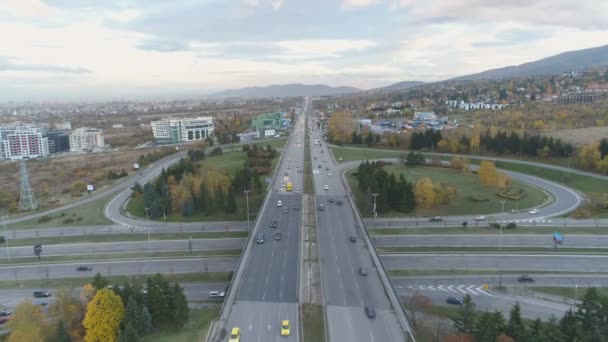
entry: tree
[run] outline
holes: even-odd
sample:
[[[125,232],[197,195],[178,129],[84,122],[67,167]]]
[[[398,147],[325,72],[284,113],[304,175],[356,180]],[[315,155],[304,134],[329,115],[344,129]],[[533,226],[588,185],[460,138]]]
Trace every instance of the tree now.
[[[99,273],[96,273],[93,280],[91,284],[95,289],[99,291],[100,290],[107,287],[109,285],[109,281],[98,272]]]
[[[170,290],[170,305],[172,322],[174,326],[178,328],[182,328],[187,322],[189,317],[189,310],[187,300],[184,293],[183,288],[182,289],[178,283],[174,283]]]
[[[606,318],[608,318],[606,314],[605,307],[595,288],[589,288],[586,293],[581,303],[577,305],[577,309],[575,313],[575,316],[580,327],[582,336],[584,341],[599,341],[603,339],[602,328],[605,324]]]
[[[599,146],[600,158],[600,159],[604,159],[608,154],[608,140],[607,138],[603,138],[600,142]]]
[[[343,112],[334,112],[329,120],[328,125],[328,137],[329,141],[336,143],[345,143],[351,140],[352,134],[356,127],[351,114]]]
[[[80,299],[84,306],[87,306],[89,303],[93,298],[94,297],[97,290],[90,284],[85,284],[81,290],[80,293]]]
[[[84,317],[84,313],[86,304],[74,296],[72,292],[67,290],[59,290],[54,293],[54,300],[49,307],[49,316],[61,322],[62,326],[71,337],[71,339],[77,340],[81,340],[85,333],[84,327],[82,325],[82,321]]]
[[[226,210],[228,213],[232,213],[236,212],[237,206],[236,201],[236,197],[233,189],[231,188],[228,193],[226,206]]]
[[[85,342],[113,342],[117,341],[121,322],[124,316],[124,307],[120,297],[111,290],[105,288],[98,291],[91,302],[87,305],[87,312],[84,319],[83,324],[86,330]]]
[[[488,312],[483,312],[480,316],[474,328],[474,336],[476,342],[495,342],[500,335],[504,332],[504,318],[500,312],[496,312],[492,313]]]
[[[17,305],[10,319],[6,325],[6,327],[11,333],[8,339],[8,342],[40,342],[45,340],[43,336],[48,336],[48,329],[47,322],[39,305],[35,305],[28,300]]]
[[[436,200],[435,195],[434,186],[431,179],[428,177],[424,177],[416,182],[415,191],[415,200],[417,204],[423,207],[432,207],[435,203]]]
[[[71,342],[72,340],[64,324],[63,320],[59,320],[59,321],[57,325],[57,330],[56,334],[55,339],[56,342]]]
[[[475,314],[475,305],[472,301],[470,295],[467,294],[463,299],[463,303],[461,307],[457,317],[453,320],[454,326],[460,333],[465,334],[472,334],[474,330]]]
[[[430,298],[419,294],[416,294],[410,298],[409,304],[411,311],[412,324],[415,328],[417,325],[417,312],[424,313],[429,311],[432,307],[432,303]]]
[[[562,318],[559,323],[559,327],[566,341],[580,341],[581,335],[580,329],[578,325],[576,316],[572,310],[568,310]]]
[[[147,306],[143,305],[142,306],[141,310],[142,312],[142,316],[143,320],[141,333],[145,334],[151,332],[152,328],[152,318]]]
[[[369,131],[365,139],[365,144],[369,147],[371,147],[373,144],[373,136],[371,131]]]
[[[169,291],[169,284],[165,277],[157,273],[155,276],[147,279],[147,284],[146,305],[148,308],[152,318],[152,322],[153,326],[157,327],[167,322],[169,322],[171,317],[169,305],[169,299],[167,295]]]
[[[414,166],[423,165],[426,161],[425,157],[420,153],[419,152],[415,152],[411,151],[413,152],[409,152],[406,158],[406,162],[407,166]]]
[[[513,337],[517,341],[527,341],[528,335],[526,327],[522,319],[521,314],[521,307],[517,301],[516,304],[511,308],[509,316],[509,320],[506,327],[506,335]]]
[[[138,335],[136,330],[131,322],[129,322],[125,324],[125,328],[124,329],[120,335],[119,342],[138,342],[140,341],[140,337]]]
[[[142,309],[142,305],[136,301],[134,296],[130,296],[127,302],[125,309],[125,314],[123,322],[126,332],[126,327],[129,325],[134,328],[136,328],[136,337],[138,334],[143,332],[144,324],[144,317]]]
[[[495,166],[491,161],[483,160],[480,165],[478,173],[479,179],[481,184],[485,186],[496,186],[497,182],[498,173]]]

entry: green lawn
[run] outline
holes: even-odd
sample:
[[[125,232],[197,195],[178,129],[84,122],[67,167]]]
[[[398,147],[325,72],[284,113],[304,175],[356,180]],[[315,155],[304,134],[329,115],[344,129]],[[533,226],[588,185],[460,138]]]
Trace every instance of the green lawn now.
[[[335,147],[331,147],[332,152],[337,162],[341,162],[345,162],[357,160],[367,160],[387,158],[399,158],[402,156],[407,154],[407,152],[395,150],[395,151],[367,149],[357,148]],[[343,159],[340,161],[339,158]]]
[[[587,287],[559,287],[537,286],[530,286],[526,288],[531,291],[573,299],[581,300],[587,292]],[[604,296],[608,296],[608,287],[598,287],[597,290],[600,295]]]
[[[284,147],[287,140],[287,137],[281,137],[281,138],[269,140],[267,141],[253,143],[260,146],[267,147],[265,146],[270,145],[273,147],[278,148],[276,149],[282,148]]]
[[[497,229],[485,226],[481,227],[476,227],[470,224],[466,229],[461,227],[417,228],[385,228],[367,229],[371,235],[422,235],[445,234],[490,234],[488,235],[500,234]],[[597,228],[595,227],[567,227],[558,226],[554,227],[520,227],[513,229],[503,229],[503,234],[553,234],[556,230],[565,235],[589,234],[598,235],[604,235],[608,234],[608,228],[604,227]]]
[[[63,226],[67,227],[82,226],[107,225],[113,223],[104,216],[104,208],[107,202],[113,198],[115,194],[111,195],[105,196],[94,201],[48,215],[52,220],[41,222],[41,218],[30,219],[7,225],[7,229],[14,228],[25,229],[54,227]]]
[[[411,168],[397,165],[390,165],[385,168],[387,172],[393,173],[398,177],[401,173],[409,181],[414,183],[424,177],[429,177],[434,181],[454,186],[457,191],[456,197],[447,205],[442,205],[431,208],[418,207],[415,211],[407,216],[459,215],[478,214],[500,213],[501,209],[501,202],[502,198],[498,196],[495,188],[482,186],[479,182],[476,174],[463,174],[450,168],[430,167],[415,167]],[[523,199],[516,201],[506,199],[505,212],[509,211],[517,206],[519,210],[537,206],[545,202],[546,196],[540,189],[518,181],[513,181],[512,186],[525,189],[527,194]],[[353,170],[346,175],[359,207],[364,216],[371,216],[371,211],[363,194],[359,189],[357,179],[353,174],[357,171]],[[387,217],[406,216],[406,214],[396,211],[380,212],[379,217]],[[481,194],[490,200],[483,202],[475,202],[470,199],[473,194]],[[494,218],[499,219],[499,215]]]
[[[59,237],[30,238],[13,240],[9,240],[9,246],[28,246],[40,243],[44,245],[79,243],[121,242],[126,241],[144,241],[148,239],[148,235],[143,233],[126,233],[122,234],[94,235],[69,236]],[[234,238],[244,238],[248,235],[246,231],[229,231],[225,232],[202,232],[180,233],[154,233],[149,235],[151,240],[178,240],[180,239],[187,240],[191,237],[194,239],[211,239]]]
[[[325,341],[325,323],[323,307],[322,305],[314,304],[302,304],[301,307],[302,320],[303,332],[303,342],[321,342]],[[299,333],[294,331],[293,330],[292,334]]]
[[[180,342],[203,341],[206,335],[211,322],[219,317],[221,306],[219,305],[215,305],[202,309],[191,309],[189,319],[186,325],[182,329],[176,330],[163,330],[155,331],[143,338],[143,341],[148,342]]]
[[[90,278],[66,278],[48,279],[26,280],[22,280],[18,282],[12,281],[0,281],[0,288],[6,289],[22,287],[41,288],[73,288],[80,287],[92,281],[94,274],[91,274]],[[231,272],[209,272],[207,273],[192,273],[170,274],[163,274],[172,282],[227,282],[230,276]],[[109,280],[111,284],[122,284],[127,281],[139,284],[144,284],[147,278],[153,275],[132,275],[128,276],[104,276]]]

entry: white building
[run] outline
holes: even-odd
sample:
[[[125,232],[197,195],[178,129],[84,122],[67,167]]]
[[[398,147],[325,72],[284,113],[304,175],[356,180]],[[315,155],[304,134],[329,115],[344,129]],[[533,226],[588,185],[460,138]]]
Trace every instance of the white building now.
[[[173,144],[192,141],[203,140],[212,135],[214,130],[213,121],[213,117],[199,117],[195,118],[167,119],[151,122],[155,143],[169,143]]]
[[[0,159],[5,160],[16,160],[41,157],[45,157],[49,154],[48,141],[45,130],[40,128],[34,127],[30,125],[12,125],[10,126],[0,126]]]
[[[105,147],[105,142],[103,132],[101,129],[93,128],[88,128],[84,127],[73,130],[69,137],[70,151],[75,152],[90,151],[101,148]]]

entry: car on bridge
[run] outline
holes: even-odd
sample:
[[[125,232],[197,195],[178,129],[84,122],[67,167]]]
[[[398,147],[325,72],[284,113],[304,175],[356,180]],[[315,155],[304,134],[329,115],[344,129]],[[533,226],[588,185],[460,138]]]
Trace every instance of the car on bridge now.
[[[360,268],[359,266],[359,274],[363,276],[366,276],[368,273],[368,271],[366,267],[361,266]]]
[[[231,333],[229,337],[229,342],[240,342],[240,328],[236,327],[233,327],[231,331]]]
[[[324,205],[322,204],[319,205],[319,210],[322,211],[326,210],[325,209]]]
[[[277,232],[274,237],[274,238],[276,241],[280,241],[282,239],[282,235],[281,232]]]
[[[482,221],[486,219],[485,216],[479,215],[480,216],[475,216],[475,220],[478,221]]]
[[[365,309],[365,313],[368,318],[373,319],[376,317],[376,312],[374,307],[370,306],[366,306]]]
[[[281,336],[289,336],[290,334],[290,324],[289,320],[283,320],[281,324]]]
[[[264,233],[258,233],[256,237],[256,243],[261,244],[265,243],[264,242]]]
[[[282,201],[280,200],[278,200],[276,205],[278,206],[276,207],[282,207]]]
[[[270,225],[270,228],[276,228],[278,227],[278,223],[277,220],[273,220]]]

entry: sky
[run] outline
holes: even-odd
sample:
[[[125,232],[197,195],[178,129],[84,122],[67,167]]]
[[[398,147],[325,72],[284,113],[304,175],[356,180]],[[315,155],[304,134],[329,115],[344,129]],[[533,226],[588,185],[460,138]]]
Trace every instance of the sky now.
[[[608,0],[590,0],[582,2],[568,0],[199,0],[0,0],[0,101],[44,101],[197,97],[224,89],[292,83],[344,85],[368,89],[408,80],[435,81],[509,65],[515,65],[567,51],[608,44]]]

